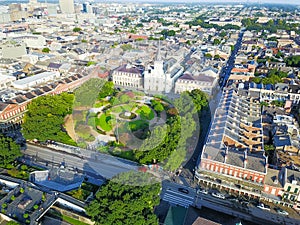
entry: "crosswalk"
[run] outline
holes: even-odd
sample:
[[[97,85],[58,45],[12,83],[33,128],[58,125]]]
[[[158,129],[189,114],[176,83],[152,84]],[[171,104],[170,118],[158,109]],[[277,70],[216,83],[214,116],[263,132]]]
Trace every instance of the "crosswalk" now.
[[[194,197],[192,197],[186,194],[171,190],[167,190],[163,193],[162,200],[163,200],[167,202],[172,205],[178,205],[187,208],[191,205],[192,205],[194,201]]]

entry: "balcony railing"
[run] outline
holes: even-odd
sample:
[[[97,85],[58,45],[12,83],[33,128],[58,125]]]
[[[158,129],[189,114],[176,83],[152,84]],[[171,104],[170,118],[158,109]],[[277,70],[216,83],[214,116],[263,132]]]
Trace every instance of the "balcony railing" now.
[[[255,187],[258,189],[262,189],[263,187],[263,183],[259,183],[233,176],[221,173],[220,173],[213,171],[202,168],[198,170],[197,174],[201,175],[201,174],[213,177],[214,178],[218,178],[222,180],[224,180],[238,184],[251,187]]]

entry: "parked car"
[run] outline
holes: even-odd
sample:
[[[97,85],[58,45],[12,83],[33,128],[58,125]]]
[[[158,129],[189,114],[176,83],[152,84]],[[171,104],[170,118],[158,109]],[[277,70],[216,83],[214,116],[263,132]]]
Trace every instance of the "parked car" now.
[[[240,201],[235,197],[230,197],[226,200],[228,200],[232,202],[238,203]]]
[[[275,208],[276,212],[279,214],[288,216],[290,214],[288,212],[280,208]]]
[[[265,210],[270,211],[270,206],[266,205],[262,203],[260,203],[256,206],[259,208]]]
[[[189,192],[187,189],[183,188],[178,188],[178,192],[179,191],[183,193],[188,194]]]
[[[208,194],[208,191],[204,189],[198,189],[197,192],[197,194]]]
[[[214,192],[213,191],[212,196],[217,198],[224,199],[226,198],[225,195],[224,195],[220,193]]]

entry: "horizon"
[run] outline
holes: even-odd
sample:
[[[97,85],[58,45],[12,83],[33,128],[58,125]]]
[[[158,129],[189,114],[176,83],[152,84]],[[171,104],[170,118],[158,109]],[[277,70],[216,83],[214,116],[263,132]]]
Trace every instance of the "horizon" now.
[[[291,0],[287,2],[284,0],[150,0],[99,0],[91,0],[91,2],[102,3],[132,3],[136,2],[141,3],[141,2],[150,3],[197,3],[202,4],[200,3],[217,4],[221,4],[219,5],[226,4],[234,3],[243,4],[258,4],[256,5],[265,4],[282,4],[287,5],[285,4],[292,5],[300,5],[300,4],[299,0]],[[8,2],[12,3],[25,2],[29,2],[29,0],[0,0],[0,4],[3,3]],[[38,0],[38,2],[59,2],[59,0]],[[86,2],[86,0],[75,0],[74,2],[80,3],[82,2]]]

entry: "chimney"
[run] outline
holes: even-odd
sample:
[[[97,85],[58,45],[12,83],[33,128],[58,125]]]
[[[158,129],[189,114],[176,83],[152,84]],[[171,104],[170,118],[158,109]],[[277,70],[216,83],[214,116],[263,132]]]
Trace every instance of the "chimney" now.
[[[267,157],[264,153],[263,155],[265,159],[265,171],[267,174],[268,162],[268,155]]]
[[[244,161],[243,165],[244,163],[244,168],[248,167],[247,166],[248,159],[247,158],[247,148],[244,152]]]
[[[226,146],[225,154],[224,159],[224,163],[228,162],[227,161],[228,155],[228,146]]]
[[[247,162],[248,162],[247,158],[245,159],[244,160],[244,168],[248,167],[247,166]]]

